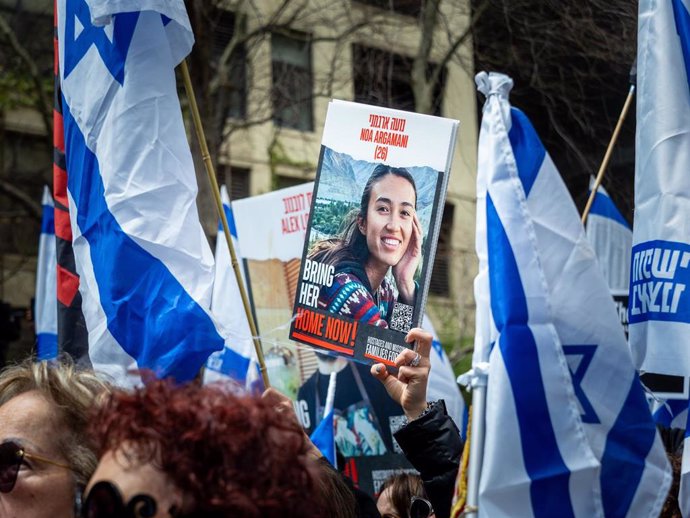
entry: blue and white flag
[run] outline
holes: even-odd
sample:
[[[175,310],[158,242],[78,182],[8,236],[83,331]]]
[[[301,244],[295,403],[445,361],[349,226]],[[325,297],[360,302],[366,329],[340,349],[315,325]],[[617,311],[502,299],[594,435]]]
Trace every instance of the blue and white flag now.
[[[334,403],[337,373],[332,371],[329,378],[328,390],[322,418],[319,424],[311,434],[310,439],[323,455],[333,466],[337,468],[337,461],[335,437],[334,410]]]
[[[332,407],[329,412],[324,416],[317,427],[311,434],[310,439],[328,461],[335,467],[337,466],[337,460],[335,440],[334,421],[334,411]]]
[[[686,424],[688,413],[688,405],[689,403],[687,399],[671,399],[667,400],[660,400],[652,402],[652,414],[656,424],[665,428],[671,429],[673,428],[686,429]]]
[[[603,186],[599,186],[586,222],[586,234],[596,255],[604,277],[610,289],[613,294],[629,294],[630,262],[632,243],[632,231],[629,225],[612,200]],[[594,185],[593,176],[590,180],[590,192]]]
[[[38,252],[34,314],[36,338],[37,360],[48,360],[56,358],[58,352],[57,339],[57,290],[56,277],[57,269],[54,218],[54,202],[48,187],[44,186],[42,198],[42,221]]]
[[[221,223],[219,223],[216,245],[215,259],[216,263],[211,308],[216,318],[229,332],[230,338],[223,349],[212,354],[207,361],[204,376],[204,384],[219,381],[228,381],[242,390],[251,389],[251,384],[258,381],[258,375],[252,336],[241,298],[238,282],[232,266],[229,251]],[[221,197],[237,260],[242,263],[234,217],[226,187],[221,186]]]
[[[635,208],[629,304],[629,337],[635,365],[640,371],[690,377],[690,224],[690,101],[690,0],[641,0],[639,4],[636,155],[635,166]]]
[[[213,257],[198,218],[196,178],[176,89],[174,68],[189,52],[194,40],[183,0],[57,0],[60,67],[69,201],[74,250],[88,334],[90,360],[97,371],[111,375],[118,384],[138,383],[138,376],[130,377],[130,369],[150,369],[158,377],[173,376],[180,381],[192,379],[213,351],[222,349],[225,339],[209,310],[213,280]]]
[[[432,349],[430,354],[431,368],[428,382],[427,399],[431,401],[443,399],[448,413],[460,429],[462,437],[466,437],[467,420],[468,416],[466,406],[458,385],[451,363],[445,352],[438,336],[428,315],[424,313],[422,327],[433,335]]]
[[[479,142],[478,173],[477,249],[481,265],[475,282],[478,310],[474,363],[488,364],[484,459],[479,485],[479,517],[631,517],[657,517],[671,482],[670,471],[609,292],[568,191],[525,114],[509,105],[508,96],[513,82],[506,75],[481,73],[476,77],[479,90],[486,95]]]

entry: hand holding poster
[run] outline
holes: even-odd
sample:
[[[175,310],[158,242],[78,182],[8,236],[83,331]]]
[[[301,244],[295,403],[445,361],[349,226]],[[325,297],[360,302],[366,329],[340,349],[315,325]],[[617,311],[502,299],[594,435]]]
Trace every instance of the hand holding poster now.
[[[328,110],[295,303],[294,319],[289,338],[366,363],[381,362],[392,365],[395,358],[408,345],[403,341],[408,330],[421,322],[438,235],[451,161],[459,122],[453,120],[334,100]]]

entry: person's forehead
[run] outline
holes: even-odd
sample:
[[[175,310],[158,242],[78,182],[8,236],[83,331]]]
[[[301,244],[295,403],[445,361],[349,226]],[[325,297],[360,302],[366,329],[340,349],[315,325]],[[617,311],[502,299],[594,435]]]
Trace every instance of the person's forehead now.
[[[376,199],[380,197],[390,198],[393,201],[406,201],[413,202],[415,195],[414,189],[411,183],[406,179],[395,175],[389,174],[373,185],[372,192],[372,198]]]
[[[392,488],[388,487],[379,495],[379,499],[377,501],[377,507],[381,515],[382,514],[386,513],[391,514],[395,514],[395,509],[391,500],[391,489]]]
[[[37,391],[29,391],[16,396],[0,406],[0,443],[8,440],[12,440],[36,452],[45,454],[52,452],[56,445],[61,426],[54,405]]]

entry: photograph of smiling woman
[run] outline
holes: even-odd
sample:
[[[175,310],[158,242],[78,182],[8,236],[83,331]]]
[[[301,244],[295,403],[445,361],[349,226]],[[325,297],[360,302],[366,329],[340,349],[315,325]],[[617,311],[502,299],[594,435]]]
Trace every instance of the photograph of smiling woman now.
[[[422,258],[423,231],[417,212],[417,188],[412,174],[406,169],[379,164],[374,169],[364,187],[358,208],[352,209],[344,219],[343,228],[338,236],[317,241],[311,249],[307,259],[332,266],[335,270],[331,286],[321,285],[318,301],[319,309],[340,314],[371,325],[388,328],[396,304],[414,305],[419,287],[416,281]]]

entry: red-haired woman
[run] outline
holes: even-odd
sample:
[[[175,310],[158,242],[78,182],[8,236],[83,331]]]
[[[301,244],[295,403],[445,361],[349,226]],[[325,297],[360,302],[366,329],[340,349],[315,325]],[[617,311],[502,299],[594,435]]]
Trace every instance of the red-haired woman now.
[[[100,410],[94,420],[93,433],[100,447],[101,460],[85,492],[82,517],[86,518],[161,517],[204,517],[267,518],[314,517],[323,515],[317,488],[322,484],[322,469],[310,451],[310,446],[297,422],[278,412],[269,401],[246,397],[238,398],[212,386],[200,387],[189,385],[177,388],[166,382],[158,381],[132,393],[116,392]]]

